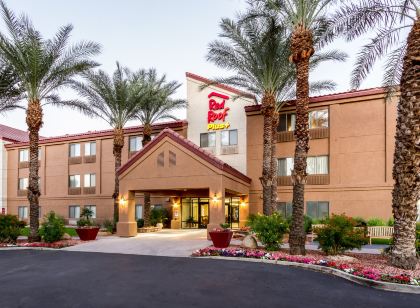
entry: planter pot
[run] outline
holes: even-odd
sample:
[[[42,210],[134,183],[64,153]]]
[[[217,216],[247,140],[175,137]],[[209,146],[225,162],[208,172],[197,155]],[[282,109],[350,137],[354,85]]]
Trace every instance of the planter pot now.
[[[99,231],[99,227],[93,227],[91,228],[76,228],[76,231],[80,239],[80,240],[85,241],[95,240]]]
[[[209,234],[211,239],[213,243],[213,246],[217,248],[227,248],[229,245],[232,238],[233,232],[230,230],[226,231],[209,231]]]

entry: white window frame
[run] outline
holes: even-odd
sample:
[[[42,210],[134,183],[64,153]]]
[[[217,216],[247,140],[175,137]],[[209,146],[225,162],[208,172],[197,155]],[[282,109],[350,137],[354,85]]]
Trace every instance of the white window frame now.
[[[84,187],[96,187],[96,174],[94,173],[90,173],[92,174],[85,174],[84,177]]]
[[[19,162],[28,162],[29,160],[29,149],[20,149],[19,152]]]
[[[233,146],[238,145],[238,130],[236,129],[232,129],[234,130],[227,130],[221,131],[221,145],[224,146]],[[231,135],[231,133],[236,133],[236,143],[233,143],[232,140],[233,139]],[[227,143],[224,143],[224,135],[227,135]]]
[[[18,219],[20,220],[29,218],[28,217],[28,206],[18,206]],[[22,217],[21,213],[22,215],[21,210],[23,210],[23,215]]]
[[[78,205],[69,205],[68,210],[69,219],[79,219],[80,217],[80,206]],[[73,216],[75,217],[72,217],[72,210],[70,209],[74,208],[74,214]],[[79,210],[76,210],[77,209]]]
[[[141,150],[142,148],[142,140],[141,136],[130,136],[129,139],[129,151],[132,152],[136,152]],[[132,140],[135,140],[135,147],[133,150],[132,144]]]
[[[29,185],[29,179],[27,178],[19,178],[18,181],[18,189],[21,190],[27,190],[27,189]]]
[[[97,214],[96,205],[85,205],[84,208],[88,208],[88,209],[92,210],[93,213],[92,218],[95,219],[97,218]]]
[[[321,109],[313,110],[309,111],[309,116],[308,114],[309,122],[309,129],[324,128],[328,128],[329,126],[329,109],[327,108],[323,108],[325,109]],[[318,126],[314,127],[312,124],[312,118],[317,117],[315,118],[320,118],[320,115],[325,112],[326,112],[327,118],[326,125],[322,126]]]
[[[140,219],[143,219],[143,205],[141,204],[136,204],[135,211],[135,217],[136,221]]]
[[[81,155],[81,144],[79,143],[72,143],[70,144],[69,145],[69,157],[80,157]],[[74,146],[74,153],[72,153],[72,149]]]
[[[80,188],[81,186],[81,180],[80,175],[70,175],[69,178],[69,188]],[[77,184],[78,182],[78,186],[72,186],[72,177],[74,178],[74,182]]]
[[[94,142],[89,142],[85,143],[84,148],[84,155],[87,156],[96,156],[96,141],[92,141]]]

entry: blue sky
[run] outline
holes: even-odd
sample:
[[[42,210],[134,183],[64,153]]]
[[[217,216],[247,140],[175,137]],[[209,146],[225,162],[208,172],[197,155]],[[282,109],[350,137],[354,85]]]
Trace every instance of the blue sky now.
[[[132,69],[155,67],[159,73],[166,73],[169,80],[177,80],[183,84],[176,96],[186,99],[185,72],[189,71],[209,78],[230,73],[219,69],[205,60],[208,44],[217,37],[219,30],[218,24],[222,17],[234,17],[237,12],[243,10],[246,6],[245,0],[168,0],[162,1],[132,0],[74,0],[68,1],[46,0],[6,0],[7,5],[16,13],[27,13],[35,25],[45,37],[49,38],[55,33],[59,26],[70,23],[74,26],[72,42],[83,40],[92,40],[101,44],[103,49],[101,54],[95,59],[101,64],[101,69],[111,73],[115,68],[116,60]],[[45,111],[44,126],[40,133],[49,136],[109,128],[103,121],[89,118],[72,111],[47,107]],[[337,41],[331,47],[344,50],[351,56],[346,63],[323,65],[311,75],[311,79],[316,80],[326,78],[333,79],[338,85],[335,92],[345,91],[349,89],[350,72],[357,52],[365,40],[358,40],[351,43]],[[0,116],[0,123],[26,130],[25,115],[21,110]],[[374,87],[381,85],[381,74],[374,73],[363,83],[362,88]],[[178,116],[185,119],[185,112],[179,112]],[[0,31],[4,31],[4,25],[0,22]],[[64,96],[72,95],[65,90]],[[381,71],[379,64],[375,71]]]

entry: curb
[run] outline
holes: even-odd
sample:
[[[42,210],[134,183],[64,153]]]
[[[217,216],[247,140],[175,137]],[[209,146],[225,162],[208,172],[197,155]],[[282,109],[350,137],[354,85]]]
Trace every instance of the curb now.
[[[208,256],[201,256],[195,258],[202,258],[220,260],[239,261],[246,262],[250,262],[272,264],[278,265],[295,267],[307,269],[318,272],[330,274],[334,275],[361,285],[370,287],[381,290],[405,293],[420,294],[420,286],[399,284],[372,280],[350,274],[337,269],[317,265],[283,261],[256,259],[237,257]]]

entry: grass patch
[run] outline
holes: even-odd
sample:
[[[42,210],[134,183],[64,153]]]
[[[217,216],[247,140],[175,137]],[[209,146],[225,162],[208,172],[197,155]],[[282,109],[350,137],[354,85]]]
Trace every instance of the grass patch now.
[[[386,245],[390,245],[391,243],[391,239],[377,238],[372,238],[371,240],[372,244]]]
[[[78,236],[76,232],[75,228],[71,228],[67,227],[65,229],[65,233],[69,234],[71,236]],[[21,235],[24,236],[29,236],[29,227],[24,227],[26,228],[22,229]]]

